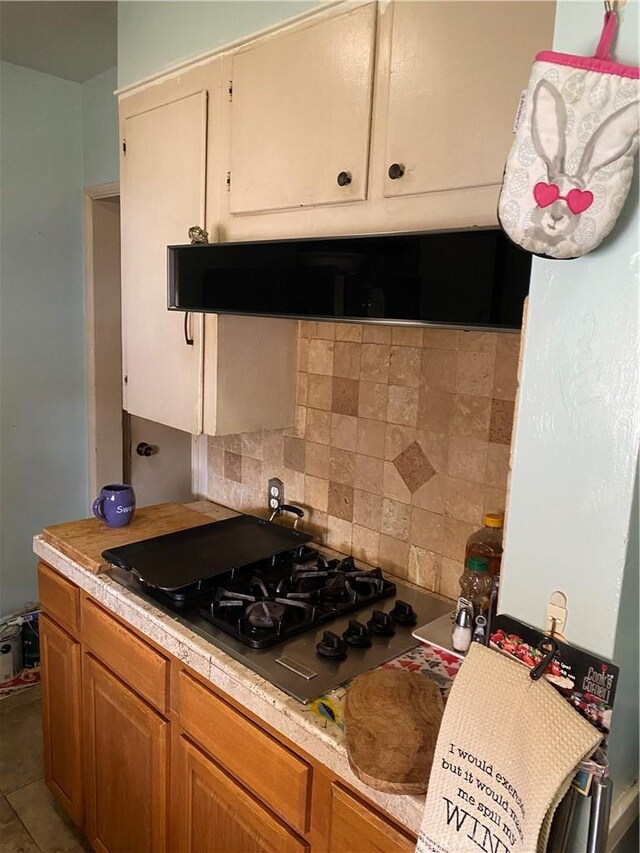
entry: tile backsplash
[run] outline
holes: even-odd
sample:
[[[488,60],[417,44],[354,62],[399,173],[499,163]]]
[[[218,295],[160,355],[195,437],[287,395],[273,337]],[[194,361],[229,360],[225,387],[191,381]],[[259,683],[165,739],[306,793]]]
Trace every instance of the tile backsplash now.
[[[208,438],[208,498],[236,509],[266,516],[266,479],[278,475],[285,483],[285,498],[307,509],[306,529],[328,545],[449,597],[456,597],[467,536],[481,524],[483,512],[504,510],[513,419],[520,335],[514,334],[300,321],[299,330],[298,383],[295,429]]]

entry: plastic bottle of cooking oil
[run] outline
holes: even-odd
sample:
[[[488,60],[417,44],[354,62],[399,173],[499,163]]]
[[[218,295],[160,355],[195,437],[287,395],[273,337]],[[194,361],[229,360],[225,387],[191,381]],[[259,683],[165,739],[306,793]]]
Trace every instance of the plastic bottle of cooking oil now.
[[[467,560],[465,569],[460,578],[460,584],[461,596],[470,601],[473,607],[473,614],[474,618],[481,614],[486,616],[488,611],[492,584],[492,579],[489,573],[488,559],[483,556],[472,556]]]
[[[465,557],[465,567],[469,558],[473,556],[482,556],[487,558],[489,574],[492,576],[500,572],[503,549],[502,543],[504,518],[503,514],[495,513],[486,513],[483,518],[483,527],[472,534],[467,541]]]

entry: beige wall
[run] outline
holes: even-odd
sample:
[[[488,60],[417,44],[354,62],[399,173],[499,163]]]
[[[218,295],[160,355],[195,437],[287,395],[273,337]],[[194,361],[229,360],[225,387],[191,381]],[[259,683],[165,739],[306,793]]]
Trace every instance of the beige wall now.
[[[307,529],[330,546],[450,597],[456,597],[467,535],[480,526],[483,512],[504,509],[520,337],[513,334],[308,322],[300,322],[297,429],[208,439],[209,498],[238,509],[266,516],[267,478],[278,475],[284,481],[286,499],[304,506],[308,511]]]

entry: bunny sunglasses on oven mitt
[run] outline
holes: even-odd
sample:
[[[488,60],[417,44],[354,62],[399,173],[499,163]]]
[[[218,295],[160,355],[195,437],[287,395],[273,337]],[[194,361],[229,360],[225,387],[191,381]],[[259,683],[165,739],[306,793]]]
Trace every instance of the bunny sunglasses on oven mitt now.
[[[561,259],[577,258],[595,249],[613,228],[625,202],[633,174],[633,157],[638,148],[640,116],[640,68],[613,63],[609,51],[617,21],[615,13],[608,10],[596,57],[584,57],[546,51],[536,57],[515,137],[507,162],[498,207],[499,222],[511,240],[530,252],[547,257]]]

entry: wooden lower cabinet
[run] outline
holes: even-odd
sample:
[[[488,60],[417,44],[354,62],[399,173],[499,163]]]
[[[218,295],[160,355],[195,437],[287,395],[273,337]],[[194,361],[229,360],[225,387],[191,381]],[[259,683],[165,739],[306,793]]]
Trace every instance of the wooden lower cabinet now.
[[[262,803],[302,836],[309,829],[308,808],[312,774],[310,766],[216,695],[185,672],[181,672],[179,678],[179,710],[181,727],[231,775],[236,778]]]
[[[112,616],[90,601],[85,601],[82,606],[83,648],[101,662],[124,683],[133,686],[137,694],[147,703],[166,716],[168,705],[168,691],[169,663],[167,659],[117,621]]]
[[[331,813],[329,835],[329,853],[413,853],[416,842],[402,833],[338,785],[334,783],[331,787]]]
[[[86,813],[86,833],[93,848],[102,853],[162,853],[167,849],[168,807],[169,723],[157,713],[91,655],[85,653],[83,663],[83,686],[85,719],[84,740],[87,792]]]
[[[82,747],[80,692],[81,652],[80,643],[73,639],[43,612],[40,617],[40,640],[43,696],[42,705],[43,717],[45,780],[47,785],[76,824],[83,825]]]
[[[78,635],[80,623],[79,614],[80,597],[79,590],[75,585],[43,563],[38,562],[38,583],[40,602],[46,601],[46,610],[48,615],[69,634],[75,637]]]
[[[175,788],[178,793],[174,808],[176,846],[179,853],[304,853],[309,847],[241,787],[183,735],[177,739],[176,780]]]
[[[50,582],[41,586],[41,643],[46,784],[98,853],[413,853],[415,841],[379,812],[343,787],[332,773],[240,707],[95,602],[48,566],[40,567]],[[71,615],[78,613],[77,629],[71,630]],[[64,629],[58,622],[59,611],[66,619]]]

